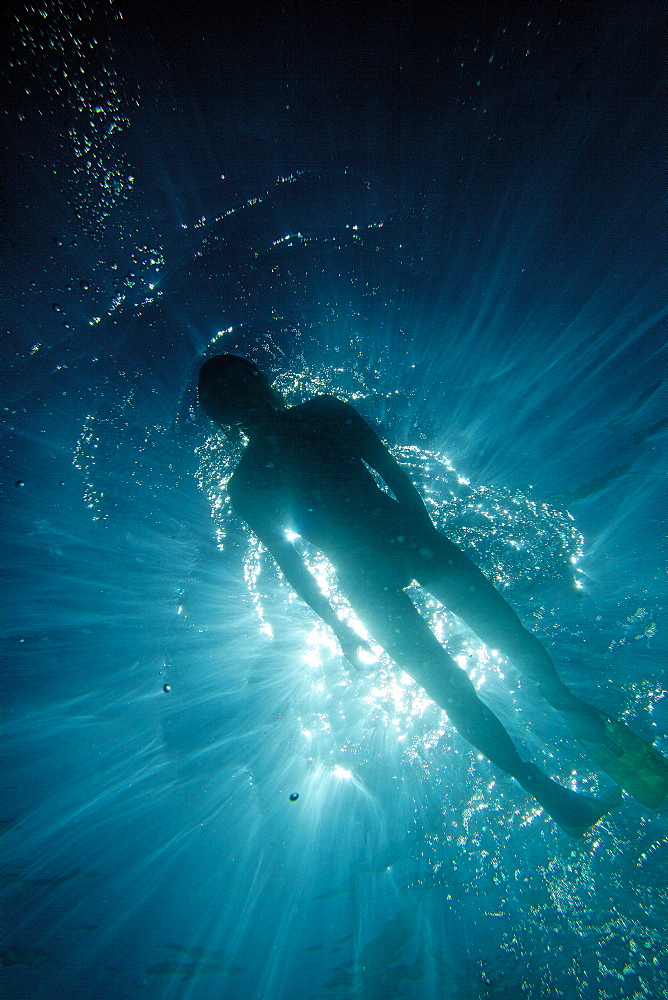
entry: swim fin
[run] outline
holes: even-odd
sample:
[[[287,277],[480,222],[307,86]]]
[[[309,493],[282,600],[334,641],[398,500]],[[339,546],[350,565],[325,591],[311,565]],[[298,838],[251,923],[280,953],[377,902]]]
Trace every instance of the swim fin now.
[[[668,795],[668,760],[657,749],[640,738],[624,724],[592,707],[604,728],[600,738],[594,739],[579,732],[577,724],[572,726],[576,738],[588,755],[604,772],[633,797],[645,806],[656,809],[666,802]]]

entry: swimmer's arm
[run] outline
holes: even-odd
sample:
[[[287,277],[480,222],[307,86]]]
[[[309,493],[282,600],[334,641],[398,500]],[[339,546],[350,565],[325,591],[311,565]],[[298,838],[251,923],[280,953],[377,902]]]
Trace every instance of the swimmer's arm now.
[[[256,524],[248,523],[251,529],[273,557],[285,578],[303,601],[332,629],[338,640],[344,655],[357,669],[362,665],[358,655],[359,648],[369,649],[368,644],[344,622],[338,616],[318,587],[315,579],[292,544],[274,530]]]
[[[326,598],[319,589],[315,579],[292,544],[286,539],[274,534],[270,534],[251,525],[251,528],[265,547],[271,554],[285,578],[303,601],[329,626],[336,632],[337,625],[342,624]]]
[[[432,531],[434,527],[427,509],[419,492],[405,471],[392,455],[378,435],[354,410],[357,419],[354,425],[355,438],[360,450],[360,457],[380,475],[392,492],[399,503],[418,528]]]

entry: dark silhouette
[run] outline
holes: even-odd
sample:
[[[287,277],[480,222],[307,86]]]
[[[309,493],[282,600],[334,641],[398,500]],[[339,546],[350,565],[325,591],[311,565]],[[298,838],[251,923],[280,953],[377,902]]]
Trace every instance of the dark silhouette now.
[[[477,567],[433,525],[417,489],[371,427],[351,406],[331,396],[321,396],[289,409],[255,364],[233,355],[221,355],[204,362],[199,375],[199,403],[206,414],[219,425],[240,427],[249,443],[227,487],[234,509],[271,553],[289,583],[321,619],[332,628],[348,661],[362,668],[359,652],[368,644],[337,616],[285,533],[292,530],[323,552],[334,567],[339,586],[371,636],[445,711],[460,734],[502,770],[514,777],[569,834],[579,835],[619,802],[619,794],[598,800],[565,789],[520,757],[504,727],[478,697],[470,679],[440,644],[404,590],[415,580],[461,619],[489,646],[502,652],[526,676],[536,682],[547,701],[561,712],[592,759],[618,783],[646,804],[657,807],[668,795],[668,761],[621,724],[576,698],[562,682],[548,653]],[[393,498],[379,488],[368,467],[374,469],[392,491]]]

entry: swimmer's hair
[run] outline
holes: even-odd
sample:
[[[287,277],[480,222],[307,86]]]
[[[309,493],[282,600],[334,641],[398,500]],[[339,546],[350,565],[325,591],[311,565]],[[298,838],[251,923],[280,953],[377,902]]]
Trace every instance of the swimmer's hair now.
[[[238,422],[238,403],[258,396],[264,396],[269,398],[273,407],[277,409],[285,409],[285,402],[278,392],[273,389],[269,380],[254,363],[245,358],[230,354],[222,354],[210,358],[203,363],[199,371],[198,386],[198,400],[201,407],[208,416],[216,422],[223,425],[232,425]]]

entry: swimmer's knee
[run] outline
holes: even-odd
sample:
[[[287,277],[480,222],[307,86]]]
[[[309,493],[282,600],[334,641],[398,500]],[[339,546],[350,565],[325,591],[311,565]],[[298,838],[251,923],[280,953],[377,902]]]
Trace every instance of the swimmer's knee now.
[[[448,712],[458,714],[479,700],[473,683],[465,671],[453,663],[443,668],[439,671],[438,677],[433,679],[432,683],[424,685],[428,693],[430,688],[439,695],[434,699]]]

